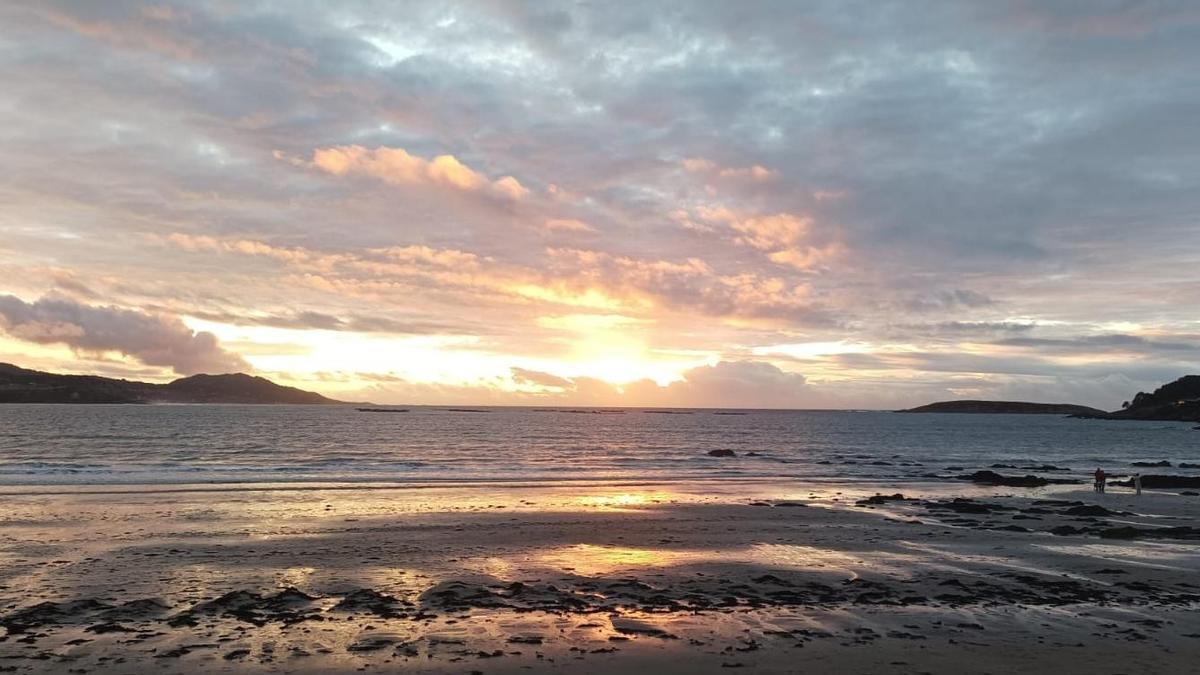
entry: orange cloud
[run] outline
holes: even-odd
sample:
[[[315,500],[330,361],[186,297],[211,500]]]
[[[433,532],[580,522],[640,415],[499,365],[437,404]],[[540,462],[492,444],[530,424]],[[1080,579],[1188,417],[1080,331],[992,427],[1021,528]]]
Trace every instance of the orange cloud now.
[[[815,222],[811,216],[786,213],[763,215],[740,214],[722,206],[697,208],[696,213],[699,219],[712,223],[724,224],[737,233],[736,242],[764,252],[772,262],[801,269],[809,269],[823,264],[844,253],[845,249],[838,241],[818,246],[808,242]]]
[[[493,180],[464,164],[452,155],[439,155],[430,160],[411,154],[402,148],[379,147],[371,149],[356,145],[314,149],[310,166],[333,175],[364,175],[392,184],[434,185],[467,192],[486,192],[514,201],[524,199],[530,192],[515,178],[509,175]]]
[[[595,230],[587,223],[577,219],[556,219],[552,218],[546,220],[544,224],[547,229],[554,230],[582,232],[591,232]]]
[[[318,256],[304,249],[296,248],[275,247],[260,241],[237,239],[223,239],[202,235],[189,235],[181,233],[173,233],[164,239],[155,235],[148,237],[155,243],[165,243],[187,251],[207,251],[237,253],[245,255],[269,257],[288,263],[315,262]]]
[[[547,249],[547,268],[506,264],[465,251],[414,245],[367,249],[362,251],[331,254],[300,248],[280,247],[254,240],[222,239],[177,233],[166,237],[150,236],[151,241],[189,251],[273,258],[294,269],[282,278],[288,283],[346,297],[411,297],[414,290],[461,295],[477,305],[489,300],[500,305],[544,304],[632,313],[635,317],[659,308],[675,311],[695,311],[709,316],[757,319],[811,317],[814,306],[807,287],[784,279],[753,274],[720,274],[699,257],[679,261],[639,259],[590,250]]]
[[[747,167],[723,167],[710,160],[699,158],[689,158],[682,161],[682,165],[688,172],[714,175],[722,178],[746,180],[762,182],[773,179],[777,174],[772,170],[757,164]]]

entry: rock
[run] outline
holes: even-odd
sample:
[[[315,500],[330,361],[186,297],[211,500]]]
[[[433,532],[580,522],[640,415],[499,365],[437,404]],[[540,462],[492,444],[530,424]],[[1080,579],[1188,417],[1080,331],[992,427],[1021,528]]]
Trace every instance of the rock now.
[[[1156,538],[1188,539],[1191,540],[1200,539],[1200,529],[1187,526],[1161,528],[1145,531],[1144,533]]]
[[[98,634],[104,634],[118,632],[128,633],[136,631],[114,622],[105,622],[84,628],[84,632],[88,632]]]
[[[883,495],[877,494],[862,500],[857,501],[856,504],[861,506],[874,505],[881,505],[886,503],[889,501],[905,501],[906,499],[902,493],[896,493],[892,495]]]
[[[1082,516],[1108,516],[1119,515],[1118,512],[1111,511],[1099,505],[1087,505],[1083,506],[1074,506],[1063,512],[1067,515]]]
[[[213,600],[200,603],[172,617],[168,623],[173,626],[196,625],[198,616],[220,616],[234,618],[260,627],[271,621],[290,623],[321,618],[312,612],[305,614],[299,611],[302,606],[309,605],[316,599],[294,588],[289,587],[273,595],[265,596],[244,590],[238,590],[227,593]]]
[[[309,595],[293,587],[288,587],[274,595],[264,598],[260,606],[266,609],[275,611],[306,606],[318,598]]]
[[[508,608],[518,611],[580,611],[586,609],[595,598],[589,595],[578,594],[550,585],[537,585],[514,582],[504,587],[457,580],[444,580],[422,593],[420,599],[422,605],[450,611],[457,611],[472,608]]]
[[[1019,476],[1005,476],[989,470],[983,470],[967,475],[960,475],[955,478],[962,480],[968,480],[979,484],[1015,487],[1040,487],[1051,484],[1076,484],[1081,481],[1069,479],[1050,479],[1033,475]]]
[[[1200,488],[1200,476],[1154,475],[1143,475],[1141,478],[1143,488],[1150,489],[1195,488]],[[1122,486],[1131,486],[1131,481],[1114,481],[1111,484]]]
[[[403,641],[398,636],[387,634],[381,634],[377,635],[370,635],[362,637],[347,647],[347,651],[354,652],[368,652],[377,651],[401,642]]]
[[[92,599],[84,599],[65,603],[43,602],[12,613],[0,619],[0,626],[5,627],[10,635],[26,632],[30,629],[48,625],[58,624],[76,619],[80,616],[109,609],[113,607]]]
[[[935,502],[929,502],[925,504],[926,508],[933,510],[948,510],[956,513],[971,514],[987,514],[996,511],[1012,510],[1012,508],[999,505],[976,502],[972,500],[963,498],[957,498],[949,501]]]
[[[615,616],[610,619],[613,629],[618,632],[623,634],[644,635],[669,639],[673,639],[675,636],[652,624],[632,618]]]
[[[152,598],[129,601],[116,607],[101,612],[100,617],[107,621],[132,620],[143,620],[159,616],[169,611],[170,607],[160,600]]]
[[[399,600],[392,596],[380,593],[372,589],[358,589],[348,594],[333,607],[331,611],[340,612],[368,613],[385,618],[393,618],[405,616]]]
[[[1060,536],[1066,536],[1080,534],[1084,531],[1068,525],[1061,525],[1048,530],[1053,534]]]
[[[736,453],[730,449],[714,449],[716,450],[711,450],[706,453],[708,456],[715,457],[736,457]]]
[[[1127,526],[1110,528],[1101,531],[1098,535],[1102,538],[1111,539],[1133,539],[1138,537],[1141,532],[1138,528]]]
[[[770,584],[778,586],[791,587],[795,584],[770,574],[766,574],[751,579],[752,582],[760,584]]]

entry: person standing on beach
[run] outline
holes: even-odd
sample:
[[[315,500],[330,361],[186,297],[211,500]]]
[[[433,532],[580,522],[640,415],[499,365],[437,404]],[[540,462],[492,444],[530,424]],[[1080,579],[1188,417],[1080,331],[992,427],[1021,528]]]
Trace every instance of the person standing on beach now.
[[[1094,491],[1098,493],[1104,493],[1106,485],[1106,473],[1101,468],[1097,468],[1094,474],[1095,481],[1094,484]]]
[[[1141,495],[1142,491],[1142,478],[1140,473],[1135,473],[1132,478],[1133,488],[1134,486],[1137,495]]]

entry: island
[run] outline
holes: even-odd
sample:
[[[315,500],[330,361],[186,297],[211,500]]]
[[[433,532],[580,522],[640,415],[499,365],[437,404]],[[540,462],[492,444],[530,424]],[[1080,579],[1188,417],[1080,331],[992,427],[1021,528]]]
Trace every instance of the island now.
[[[241,373],[211,375],[199,374],[160,384],[94,376],[55,374],[21,368],[11,364],[0,363],[0,403],[123,404],[178,403],[297,404],[343,404],[317,393],[280,385],[264,378]]]
[[[1067,404],[1051,404],[1007,401],[966,400],[943,401],[896,412],[913,413],[980,413],[1003,414],[1054,414],[1089,419],[1120,420],[1200,422],[1200,375],[1186,375],[1155,390],[1151,393],[1139,392],[1119,410],[1110,412],[1081,405]]]
[[[1080,405],[1056,403],[1042,403],[1007,401],[967,400],[937,402],[910,409],[896,411],[904,413],[973,413],[996,414],[1043,414],[1089,416],[1107,414],[1101,410]]]

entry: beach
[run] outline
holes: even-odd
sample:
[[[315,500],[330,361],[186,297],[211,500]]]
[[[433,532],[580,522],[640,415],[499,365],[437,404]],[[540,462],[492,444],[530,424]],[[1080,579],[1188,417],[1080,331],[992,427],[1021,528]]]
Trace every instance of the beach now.
[[[1136,495],[1116,487],[1099,496],[1086,487],[992,488],[945,482],[906,483],[902,500],[867,484],[815,485],[800,481],[728,480],[557,484],[24,486],[5,488],[0,567],[0,667],[13,672],[256,672],[405,671],[438,673],[577,672],[898,672],[1190,672],[1199,653],[1200,547],[1188,528],[1195,527],[1196,496],[1163,491]],[[1121,527],[1135,527],[1134,539],[1112,538]]]

